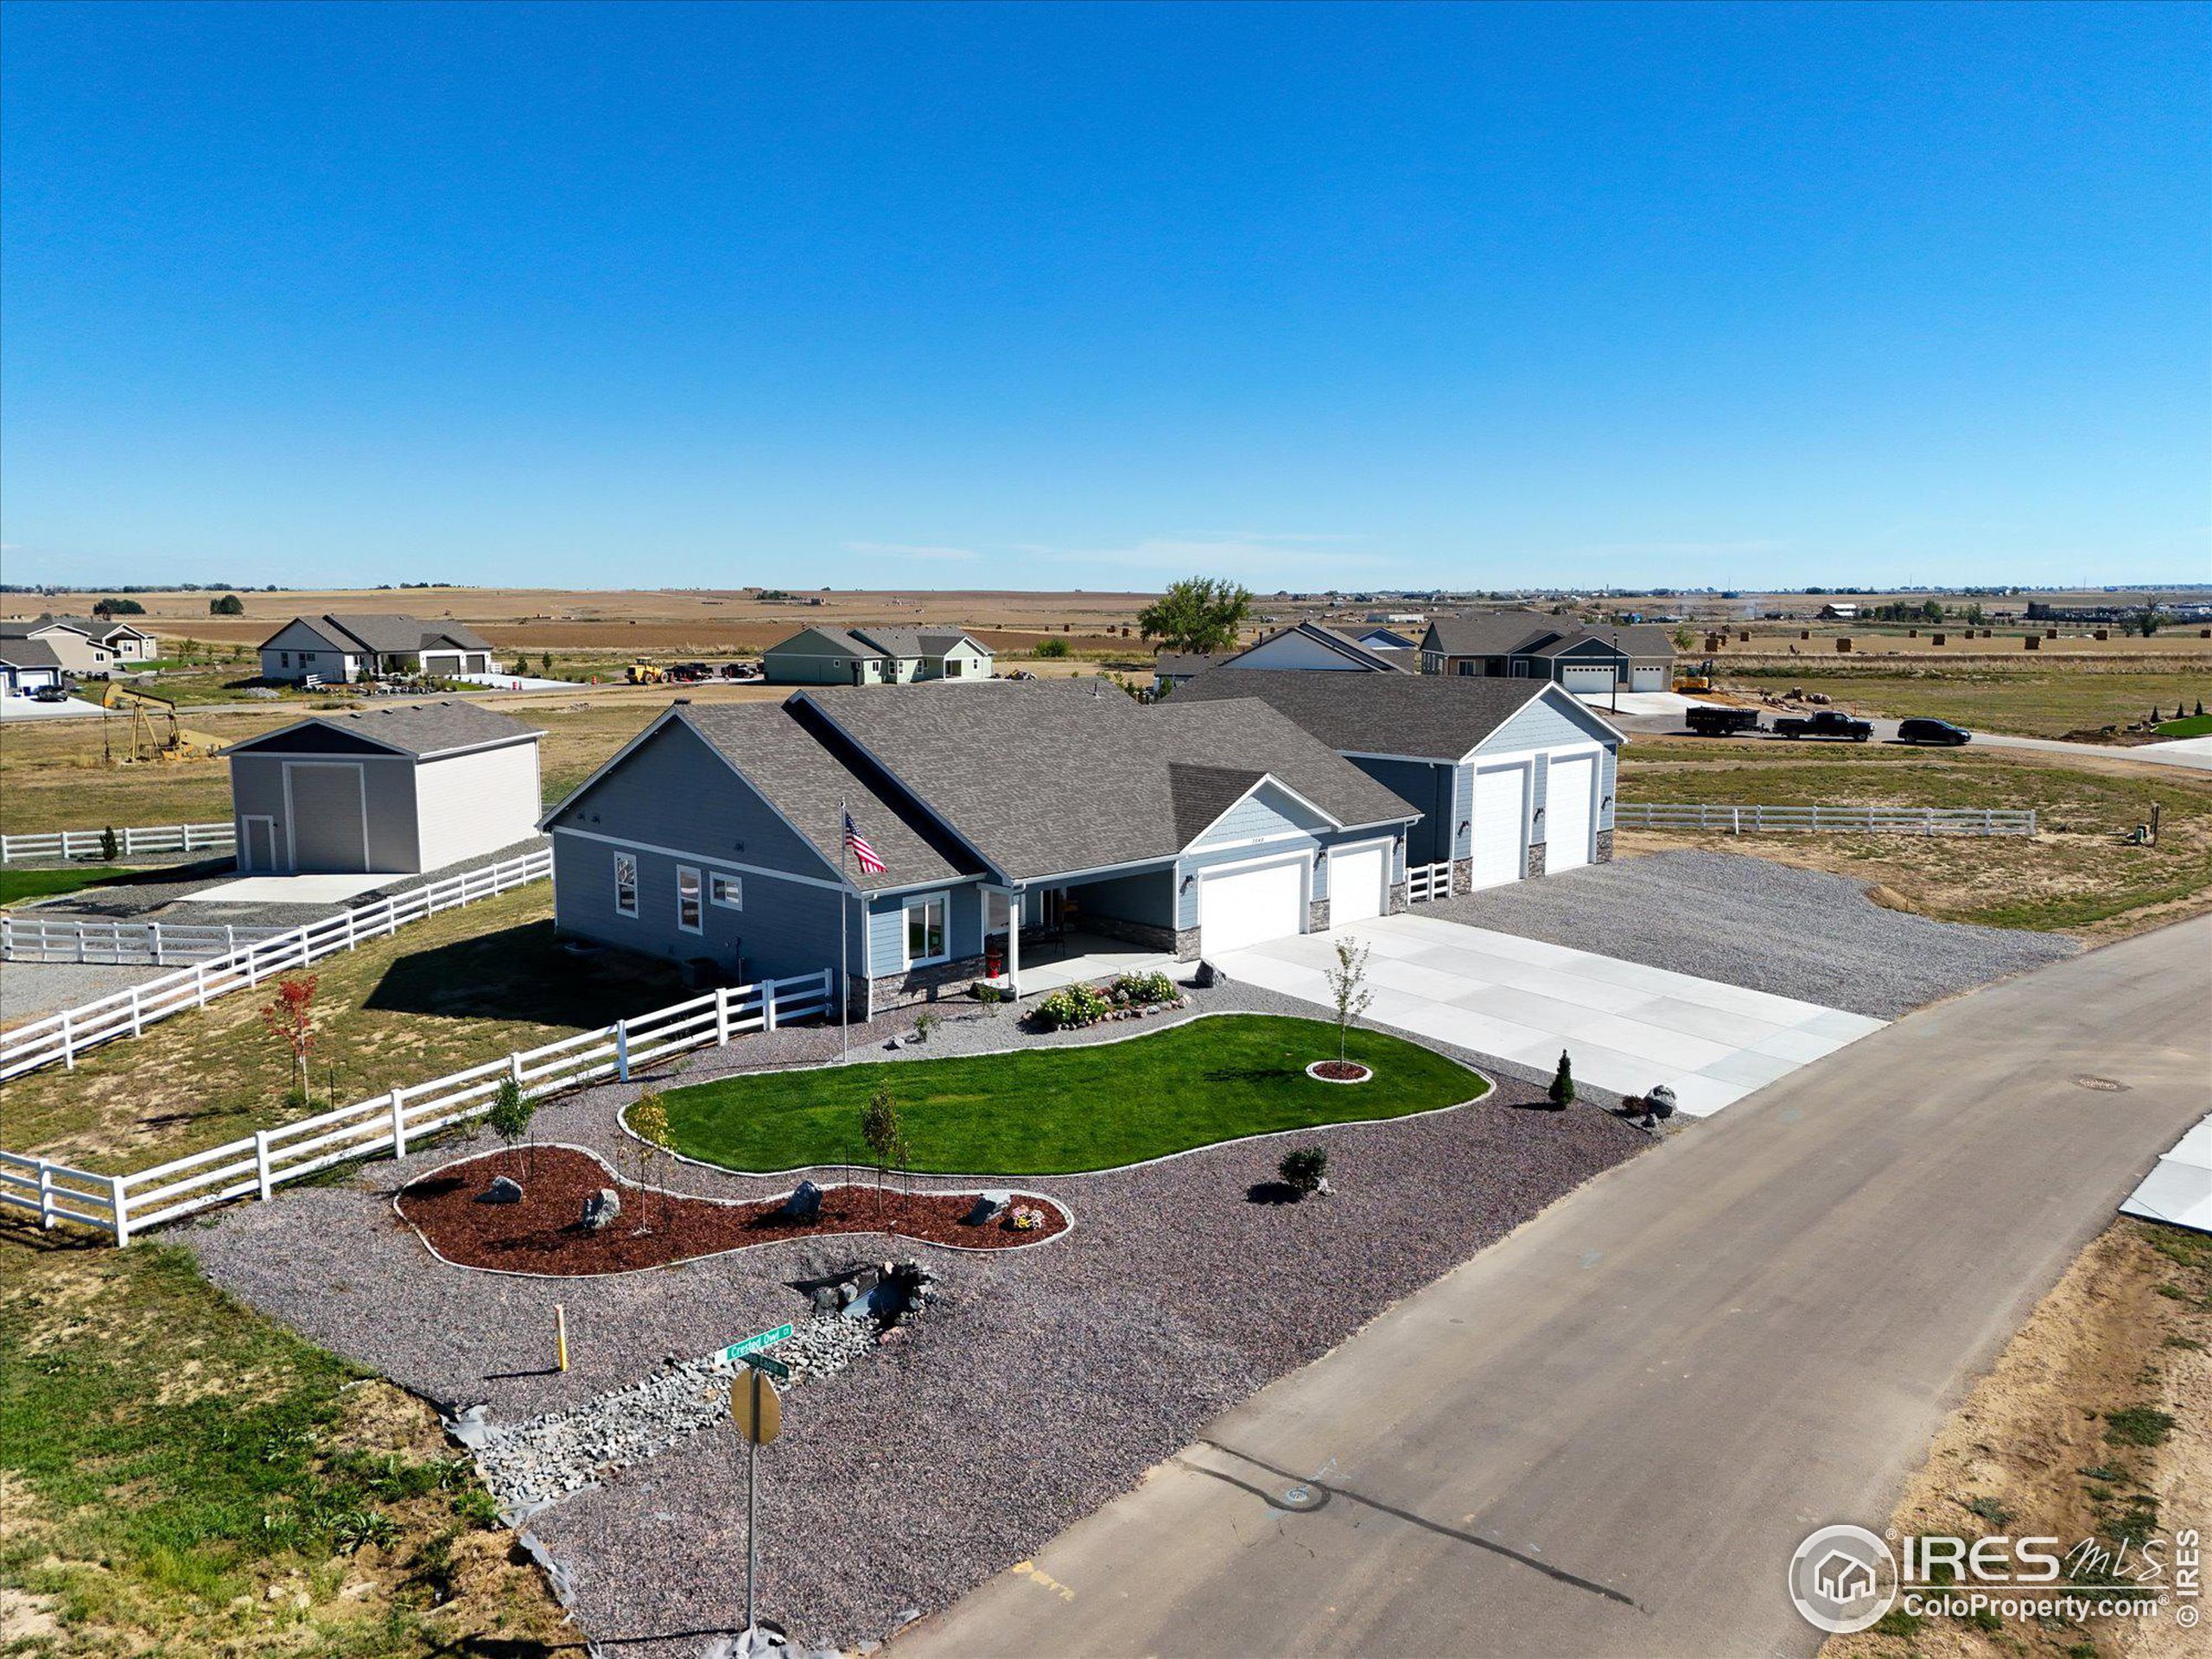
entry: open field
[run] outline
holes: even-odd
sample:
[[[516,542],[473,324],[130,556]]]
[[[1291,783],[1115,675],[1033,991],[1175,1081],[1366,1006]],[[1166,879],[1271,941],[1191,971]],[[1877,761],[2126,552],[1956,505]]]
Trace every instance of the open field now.
[[[2050,738],[2143,721],[2155,707],[2170,717],[2176,705],[2212,701],[2212,655],[2190,655],[2159,662],[2140,658],[2120,663],[2060,663],[2048,658],[2017,664],[1845,665],[1830,660],[1802,666],[1720,664],[1724,683],[1754,691],[1778,693],[1794,687],[1827,695],[1853,712],[1897,717],[1928,715],[1948,719],[1974,728]]]
[[[1624,801],[1781,804],[1898,804],[1971,808],[2034,808],[2040,817],[2036,838],[1776,834],[1736,837],[1701,832],[1624,831],[1618,845],[1623,852],[1691,845],[1739,852],[1845,874],[1879,885],[1884,902],[1946,920],[2064,931],[2088,940],[2111,938],[2212,907],[2212,779],[2111,761],[1992,750],[1919,750],[1894,746],[1785,745],[1762,741],[1637,741],[1623,751],[1619,791]],[[2158,845],[2125,846],[2127,831],[2149,819],[2154,802],[2163,812]]]
[[[893,1090],[912,1150],[901,1166],[919,1172],[1010,1177],[1075,1173],[1119,1166],[1244,1136],[1427,1111],[1481,1097],[1490,1088],[1484,1079],[1436,1052],[1376,1031],[1353,1031],[1345,1052],[1376,1071],[1372,1081],[1350,1087],[1306,1077],[1306,1065],[1336,1055],[1337,1029],[1325,1021],[1262,1015],[1223,1015],[1101,1045],[1024,1050],[1008,1054],[849,1065],[817,1071],[743,1074],[668,1092],[664,1097],[677,1151],[738,1171],[767,1172],[871,1160],[858,1124],[874,1090]]]
[[[421,1401],[293,1335],[207,1284],[186,1251],[145,1243],[123,1252],[59,1243],[29,1228],[0,1224],[0,1639],[10,1655],[311,1655],[325,1659],[463,1653],[540,1654],[564,1641],[560,1615],[535,1567],[514,1554],[467,1459],[449,1453],[433,1411]]]
[[[2058,1537],[2063,1551],[2093,1535],[2116,1554],[2120,1541],[2198,1524],[2212,1505],[2212,1239],[2125,1217],[2092,1241],[1942,1428],[1891,1517],[1897,1533]],[[1828,1640],[1822,1659],[2081,1659],[2088,1655],[2159,1659],[2202,1651],[2202,1637],[2165,1618],[2067,1622],[1988,1617],[1980,1621],[1915,1617],[1899,1607],[1867,1632]]]
[[[392,937],[315,964],[317,1041],[311,1065],[312,1109],[286,1103],[292,1081],[289,1052],[264,1029],[259,1010],[268,997],[244,990],[86,1055],[73,1072],[54,1067],[0,1085],[10,1151],[45,1154],[100,1173],[135,1168],[219,1144],[288,1118],[368,1097],[397,1084],[413,1084],[677,1001],[683,995],[673,969],[616,953],[577,959],[554,944],[550,887],[541,883],[414,924]]]

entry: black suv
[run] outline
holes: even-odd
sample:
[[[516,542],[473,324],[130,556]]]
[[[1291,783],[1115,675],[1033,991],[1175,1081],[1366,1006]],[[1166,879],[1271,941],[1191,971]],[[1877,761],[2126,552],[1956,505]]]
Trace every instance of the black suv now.
[[[1970,741],[1971,734],[1966,728],[1943,720],[1932,718],[1912,718],[1901,721],[1897,739],[1904,743],[1943,746],[1963,746]]]

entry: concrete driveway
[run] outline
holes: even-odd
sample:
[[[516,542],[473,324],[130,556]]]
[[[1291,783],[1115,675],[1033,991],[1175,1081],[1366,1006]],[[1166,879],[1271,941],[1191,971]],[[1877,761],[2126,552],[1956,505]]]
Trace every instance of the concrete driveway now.
[[[1440,918],[1408,914],[1363,921],[1331,932],[1298,936],[1224,955],[1216,964],[1231,977],[1333,1007],[1326,980],[1339,938],[1349,936],[1369,946],[1370,1020],[1548,1073],[1567,1051],[1577,1080],[1621,1094],[1640,1094],[1663,1082],[1674,1088],[1682,1114],[1702,1117],[1883,1027],[1885,1022],[1866,1015]]]

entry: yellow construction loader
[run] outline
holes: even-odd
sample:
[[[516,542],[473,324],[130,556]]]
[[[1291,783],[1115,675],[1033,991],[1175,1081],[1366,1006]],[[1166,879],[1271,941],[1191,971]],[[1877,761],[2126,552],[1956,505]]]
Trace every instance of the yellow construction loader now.
[[[648,664],[632,663],[626,669],[626,680],[632,684],[656,684],[664,683],[668,677],[664,670]]]
[[[1671,690],[1679,694],[1713,693],[1717,688],[1714,664],[1709,658],[1695,669],[1685,669],[1676,671]]]

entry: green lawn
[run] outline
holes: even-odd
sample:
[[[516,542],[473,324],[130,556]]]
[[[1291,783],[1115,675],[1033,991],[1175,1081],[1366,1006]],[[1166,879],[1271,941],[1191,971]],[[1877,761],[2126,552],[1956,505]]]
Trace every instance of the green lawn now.
[[[1304,1076],[1307,1064],[1335,1056],[1336,1032],[1332,1023],[1261,1014],[1205,1018],[1116,1043],[926,1061],[885,1063],[732,1077],[664,1095],[677,1152],[735,1169],[763,1171],[870,1160],[859,1128],[862,1108],[879,1086],[892,1090],[918,1173],[1009,1175],[1065,1173],[1113,1167],[1238,1137],[1421,1112],[1479,1097],[1490,1085],[1455,1061],[1413,1043],[1370,1030],[1354,1031],[1347,1052],[1377,1074],[1368,1084],[1347,1088]]]
[[[89,866],[66,868],[0,869],[0,906],[12,905],[29,899],[43,898],[71,893],[114,879],[130,877],[137,872],[119,867]]]
[[[2160,736],[2169,739],[2183,739],[2212,734],[2212,715],[2198,715],[2164,722],[2156,728]]]

